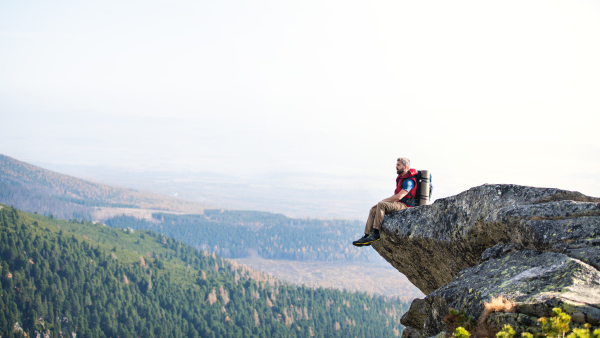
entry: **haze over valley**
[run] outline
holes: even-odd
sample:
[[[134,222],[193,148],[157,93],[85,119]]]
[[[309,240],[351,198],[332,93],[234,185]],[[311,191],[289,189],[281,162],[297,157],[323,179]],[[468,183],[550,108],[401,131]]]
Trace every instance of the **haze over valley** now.
[[[366,209],[370,208],[375,200],[392,193],[388,186],[396,177],[392,166],[387,180],[367,182],[363,177],[347,173],[331,174],[305,173],[298,172],[234,173],[229,174],[209,172],[130,170],[114,166],[90,166],[44,163],[33,163],[42,167],[67,174],[114,186],[150,191],[195,202],[210,208],[265,211],[284,214],[293,217],[352,219],[364,219]]]
[[[422,295],[407,279],[385,263],[383,259],[371,250],[364,250],[351,246],[351,242],[362,230],[362,222],[355,220],[294,218],[268,212],[213,209],[176,197],[98,184],[36,167],[0,154],[0,202],[25,210],[64,219],[89,220],[100,222],[114,228],[138,230],[151,230],[179,240],[204,252],[213,253],[232,260],[239,259],[247,265],[294,284],[368,292],[405,299],[410,299]],[[321,274],[318,270],[327,270],[327,274]]]

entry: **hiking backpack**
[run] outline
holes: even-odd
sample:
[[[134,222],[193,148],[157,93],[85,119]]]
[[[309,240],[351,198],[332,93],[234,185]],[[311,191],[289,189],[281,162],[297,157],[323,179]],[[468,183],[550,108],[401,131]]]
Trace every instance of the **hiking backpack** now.
[[[425,177],[422,176],[422,171],[418,169],[418,174],[415,176],[417,184],[417,187],[415,199],[415,206],[418,206],[422,204],[420,202],[422,194],[421,192],[423,184],[424,183],[428,183],[429,187],[429,191],[424,193],[428,193],[427,199],[423,205],[429,204],[429,201],[431,201],[432,192],[433,188],[432,181],[432,177],[431,173],[428,172],[428,174],[429,178]]]

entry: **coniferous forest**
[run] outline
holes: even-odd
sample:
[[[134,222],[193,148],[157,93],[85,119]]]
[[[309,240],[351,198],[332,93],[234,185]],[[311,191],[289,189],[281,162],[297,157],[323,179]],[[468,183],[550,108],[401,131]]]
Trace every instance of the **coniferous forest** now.
[[[283,283],[273,278],[186,245],[181,242],[149,230],[140,231],[107,227],[99,223],[59,220],[2,206],[0,210],[0,268],[2,288],[0,292],[0,336],[5,337],[86,337],[353,337],[389,337],[401,335],[402,329],[398,319],[407,310],[408,304],[397,299],[321,288],[315,289]]]
[[[338,220],[330,220],[289,218],[283,215],[257,211],[213,210],[207,209],[203,214],[189,215],[181,215],[165,213],[154,213],[152,221],[128,216],[118,216],[105,221],[106,225],[113,227],[140,229],[150,229],[170,237],[176,238],[188,244],[220,255],[227,258],[243,258],[256,255],[266,259],[276,259],[306,261],[365,262],[385,262],[375,251],[351,246],[352,241],[359,237],[364,227],[360,221]]]

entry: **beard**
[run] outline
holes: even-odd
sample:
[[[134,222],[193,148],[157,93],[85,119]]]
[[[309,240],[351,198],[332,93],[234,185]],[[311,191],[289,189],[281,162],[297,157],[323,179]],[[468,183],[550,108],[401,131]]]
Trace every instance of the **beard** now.
[[[402,170],[398,169],[397,170],[397,174],[400,175],[403,173],[404,169],[403,167]]]

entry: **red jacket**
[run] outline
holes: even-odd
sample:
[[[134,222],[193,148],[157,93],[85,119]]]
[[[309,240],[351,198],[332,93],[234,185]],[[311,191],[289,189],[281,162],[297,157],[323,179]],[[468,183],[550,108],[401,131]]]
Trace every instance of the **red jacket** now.
[[[397,184],[396,188],[394,192],[394,195],[398,194],[402,189],[402,185],[404,181],[404,180],[408,179],[413,180],[414,184],[414,187],[408,193],[401,201],[405,199],[413,199],[416,197],[417,189],[417,183],[416,176],[419,172],[415,169],[411,168],[405,175],[398,175],[397,179],[396,180]],[[406,206],[412,207],[412,206],[406,203],[404,203],[408,205]]]

